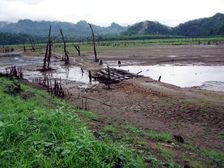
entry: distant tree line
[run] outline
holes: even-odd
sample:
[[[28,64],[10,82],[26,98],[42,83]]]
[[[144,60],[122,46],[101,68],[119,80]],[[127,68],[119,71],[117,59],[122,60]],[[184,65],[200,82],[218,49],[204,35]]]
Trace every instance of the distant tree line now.
[[[34,36],[23,33],[4,33],[0,32],[0,45],[4,45],[21,44],[30,44],[30,41],[33,41],[38,44],[39,43],[46,43],[48,41],[48,37],[46,36]],[[89,41],[89,39],[90,37],[81,38],[65,37],[65,40],[68,42],[82,42]],[[53,39],[55,39],[55,42],[62,42],[62,39],[60,38],[60,34],[57,36],[52,36]]]
[[[17,44],[26,44],[30,43],[30,40],[34,40],[37,43],[42,43],[47,41],[47,37],[33,36],[21,33],[16,34],[8,33],[0,33],[0,45],[4,45]]]

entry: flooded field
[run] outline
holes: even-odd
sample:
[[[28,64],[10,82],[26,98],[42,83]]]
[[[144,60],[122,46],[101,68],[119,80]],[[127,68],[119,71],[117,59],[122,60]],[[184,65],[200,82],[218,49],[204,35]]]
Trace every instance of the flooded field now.
[[[122,61],[122,66],[118,67],[116,61],[108,61],[106,63],[113,67],[130,71],[132,73],[138,73],[143,76],[152,78],[158,80],[161,75],[161,82],[169,83],[181,87],[199,87],[203,89],[211,90],[216,91],[224,91],[224,80],[223,76],[224,72],[224,66],[220,65],[212,65],[194,64],[180,65],[182,64],[160,64],[156,65],[144,66],[139,62],[127,61]],[[90,84],[89,81],[89,75],[87,70],[83,70],[81,67],[72,65],[70,66],[65,66],[58,60],[52,60],[52,65],[53,71],[43,72],[38,71],[38,67],[41,68],[43,61],[43,57],[25,56],[17,53],[10,55],[4,56],[0,55],[0,71],[5,73],[5,68],[14,65],[19,66],[23,68],[24,77],[30,81],[36,78],[42,78],[46,76],[56,79],[60,78],[66,81],[74,82],[80,87],[86,87]],[[169,57],[177,57],[174,55],[169,55]]]
[[[61,62],[55,63],[54,64],[54,61],[52,66],[53,70],[46,72],[42,72],[38,70],[38,66],[39,68],[41,67],[43,62],[43,58],[41,57],[33,57],[20,55],[16,55],[14,56],[9,56],[5,57],[1,56],[0,59],[0,72],[5,72],[5,68],[13,65],[18,66],[23,68],[23,72],[24,78],[30,81],[30,83],[33,79],[38,78],[49,77],[53,79],[58,79],[60,78],[66,81],[77,82],[75,83],[79,85],[79,87],[86,87],[90,84],[89,81],[88,71],[86,70],[81,69],[81,67],[75,66],[64,66],[59,63]]]
[[[5,66],[17,65],[16,66],[30,65],[34,64],[35,65],[42,64],[43,62],[43,58],[41,57],[35,57],[25,56],[18,53],[14,53],[16,54],[10,54],[0,55],[0,67]]]
[[[200,86],[205,89],[219,91],[224,91],[224,80],[223,76],[224,72],[224,66],[204,66],[199,64],[193,65],[178,65],[164,64],[160,64],[162,65],[146,66],[127,66],[115,67],[122,69],[127,70],[133,73],[137,73],[141,72],[140,75],[144,75],[145,76],[150,77],[156,80],[161,76],[161,82],[163,82],[171,84],[182,87],[187,87]]]

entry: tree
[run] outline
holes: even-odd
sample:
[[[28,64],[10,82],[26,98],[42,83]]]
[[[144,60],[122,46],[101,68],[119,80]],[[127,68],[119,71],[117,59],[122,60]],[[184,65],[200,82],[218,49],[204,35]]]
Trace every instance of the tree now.
[[[64,52],[65,56],[64,61],[65,61],[65,65],[69,64],[69,58],[68,53],[66,49],[66,44],[63,33],[62,29],[60,29],[60,34],[61,32],[62,39],[64,46]]]
[[[34,51],[36,50],[35,45],[35,43],[33,39],[29,39],[31,46],[31,51],[35,52]]]
[[[75,44],[73,44],[78,53],[78,57],[79,56],[81,55],[80,46]]]
[[[48,39],[46,47],[45,55],[44,59],[43,68],[44,71],[49,69],[50,68],[51,56],[51,50],[53,41],[51,39],[51,26],[50,24],[49,30]]]
[[[96,46],[95,39],[95,35],[92,27],[91,24],[89,24],[92,34],[93,48],[94,50],[95,62],[98,62],[99,61],[97,57]]]

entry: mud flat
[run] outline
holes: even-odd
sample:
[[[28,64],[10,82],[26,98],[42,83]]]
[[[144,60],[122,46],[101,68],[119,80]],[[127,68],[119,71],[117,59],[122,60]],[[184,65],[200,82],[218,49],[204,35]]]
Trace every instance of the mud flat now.
[[[42,74],[36,70],[42,66],[42,57],[32,57],[28,56],[18,57],[24,61],[16,61],[17,57],[11,58],[2,61],[0,57],[1,72],[4,68],[13,64],[23,67],[24,72],[29,79],[46,75],[63,79],[63,87],[67,89],[71,94],[69,98],[76,106],[81,106],[82,102],[82,97],[88,97],[87,105],[89,110],[95,111],[98,115],[104,118],[110,117],[113,122],[130,122],[146,130],[164,131],[173,134],[179,134],[196,145],[224,152],[223,147],[224,113],[224,91],[210,91],[213,90],[222,90],[223,86],[223,79],[218,72],[223,72],[224,58],[224,45],[204,45],[172,46],[148,46],[101,51],[99,51],[98,57],[103,60],[104,66],[99,66],[99,64],[94,62],[94,58],[91,52],[79,57],[72,54],[70,66],[64,66],[60,59],[54,58],[51,65],[54,70],[50,72]],[[134,72],[142,71],[147,77],[126,80],[115,85],[112,85],[109,91],[105,85],[98,83],[89,83],[87,72],[90,70],[93,72],[106,66],[118,66],[118,61],[121,61],[121,68],[127,68],[128,64],[133,67],[137,65],[140,66]],[[167,80],[173,76],[177,78],[193,79],[189,85],[183,84],[177,84],[176,79],[171,79],[176,83],[166,82],[166,72],[168,74]],[[200,79],[207,70],[209,71],[205,76],[212,77],[198,82],[196,79]],[[171,73],[156,64],[170,65],[163,67],[171,69]],[[189,70],[180,70],[179,68],[184,68],[190,64]],[[156,80],[161,76],[161,82]],[[198,67],[202,70],[195,72]],[[173,66],[181,63],[182,66]],[[219,74],[218,78],[212,78]],[[203,90],[205,89],[212,88],[211,90]],[[214,69],[214,73],[210,68]],[[156,68],[159,72],[155,72]],[[80,87],[84,85],[88,87]],[[155,75],[153,76],[153,70]]]

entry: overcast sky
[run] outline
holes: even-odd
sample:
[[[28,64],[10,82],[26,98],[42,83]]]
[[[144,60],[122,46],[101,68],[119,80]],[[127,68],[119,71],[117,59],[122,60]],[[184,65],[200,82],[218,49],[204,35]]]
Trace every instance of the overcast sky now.
[[[132,24],[138,22],[146,20],[158,21],[162,23],[170,26],[174,26],[185,21],[203,17],[208,17],[213,15],[218,12],[224,13],[224,0],[0,0],[0,21],[12,21],[14,22],[20,19],[45,20],[69,21],[75,23],[81,20],[85,20],[91,23],[105,26],[110,25],[111,22],[115,22],[124,25]]]

